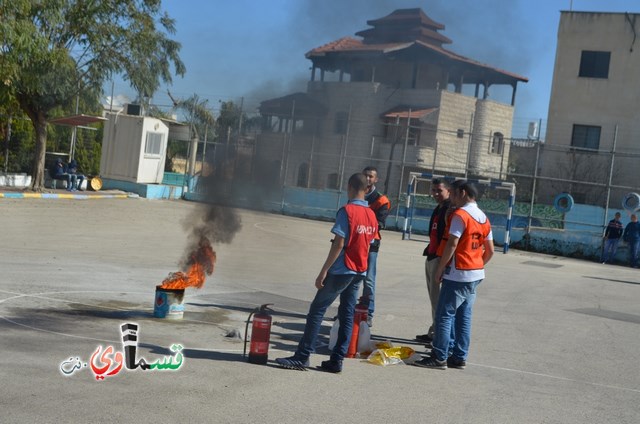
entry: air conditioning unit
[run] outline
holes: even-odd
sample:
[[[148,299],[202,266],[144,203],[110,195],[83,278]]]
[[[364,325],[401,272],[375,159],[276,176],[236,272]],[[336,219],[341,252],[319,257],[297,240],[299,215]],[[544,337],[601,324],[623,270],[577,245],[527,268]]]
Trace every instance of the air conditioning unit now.
[[[139,116],[142,114],[142,110],[141,105],[137,104],[127,104],[126,107],[126,114],[129,115]]]

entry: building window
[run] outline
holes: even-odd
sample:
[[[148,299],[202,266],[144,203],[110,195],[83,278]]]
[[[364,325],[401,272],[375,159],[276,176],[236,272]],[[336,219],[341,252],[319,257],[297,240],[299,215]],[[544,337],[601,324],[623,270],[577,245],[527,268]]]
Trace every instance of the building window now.
[[[151,132],[147,132],[145,147],[145,152],[144,150],[145,155],[156,156],[160,156],[162,152],[164,134],[162,133]]]
[[[601,127],[599,126],[575,125],[574,123],[571,142],[571,146],[576,148],[580,148],[591,149],[595,150],[599,149],[599,144],[601,131]]]
[[[335,116],[335,126],[334,130],[335,134],[345,135],[347,133],[348,119],[348,113],[346,112],[337,112]]]
[[[298,170],[297,186],[300,187],[305,187],[305,189],[308,185],[309,166],[307,163],[303,163],[299,165]]]
[[[493,135],[491,142],[490,149],[490,153],[495,154],[499,154],[500,156],[503,152],[504,142],[504,138],[503,134],[499,132],[495,132]]]
[[[610,60],[610,52],[598,51],[582,51],[579,73],[580,77],[601,78],[608,79],[608,75]]]
[[[464,136],[464,129],[457,129],[457,133],[456,134],[457,138],[463,138]]]
[[[338,175],[337,173],[333,173],[328,175],[327,180],[327,189],[333,189],[337,190],[338,188]]]

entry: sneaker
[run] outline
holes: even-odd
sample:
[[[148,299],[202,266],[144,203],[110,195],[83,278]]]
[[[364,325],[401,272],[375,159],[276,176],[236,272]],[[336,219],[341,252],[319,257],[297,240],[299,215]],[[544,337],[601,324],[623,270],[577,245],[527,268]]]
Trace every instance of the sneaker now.
[[[367,319],[367,323],[368,327],[370,327],[371,329],[372,325],[373,318],[372,316],[368,316]]]
[[[466,365],[466,361],[461,359],[456,358],[452,356],[450,356],[447,360],[447,367],[449,368],[464,369]]]
[[[427,334],[424,334],[420,335],[416,335],[415,338],[418,341],[424,343],[430,343],[433,341],[433,337],[431,335]]]
[[[276,358],[276,362],[284,368],[289,369],[302,371],[306,371],[309,366],[309,359],[302,359],[294,355],[290,357],[284,358]]]
[[[443,370],[447,369],[447,361],[440,361],[435,358],[431,356],[429,357],[425,357],[422,359],[413,363],[413,365],[426,368],[439,369]]]
[[[332,373],[340,373],[342,370],[343,361],[339,360],[328,360],[322,362],[320,368],[321,370]]]

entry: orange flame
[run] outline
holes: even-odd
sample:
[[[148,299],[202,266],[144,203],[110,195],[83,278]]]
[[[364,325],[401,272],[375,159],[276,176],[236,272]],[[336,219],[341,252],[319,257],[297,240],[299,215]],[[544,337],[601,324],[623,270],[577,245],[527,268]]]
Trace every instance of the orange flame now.
[[[201,288],[204,284],[207,275],[212,275],[216,258],[216,253],[214,252],[208,239],[203,237],[200,240],[197,248],[191,253],[189,261],[187,263],[187,270],[184,272],[180,271],[172,273],[162,282],[160,288],[167,289],[183,289],[190,287]]]

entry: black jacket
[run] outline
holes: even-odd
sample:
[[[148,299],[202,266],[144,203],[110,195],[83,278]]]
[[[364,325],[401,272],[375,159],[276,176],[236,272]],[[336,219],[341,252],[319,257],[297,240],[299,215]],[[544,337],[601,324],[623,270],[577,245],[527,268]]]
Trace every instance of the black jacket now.
[[[428,232],[430,236],[433,223],[435,217],[438,216],[438,224],[436,229],[437,233],[437,238],[440,242],[442,240],[446,226],[446,222],[445,217],[450,205],[450,200],[446,199],[441,205],[437,205],[433,211],[429,223]],[[437,255],[428,255],[428,244],[423,251],[423,256],[427,256],[429,260],[435,258]]]

